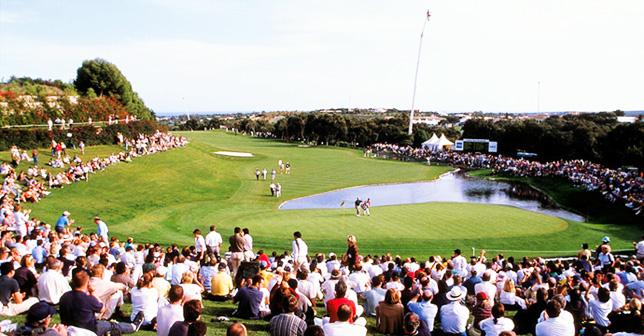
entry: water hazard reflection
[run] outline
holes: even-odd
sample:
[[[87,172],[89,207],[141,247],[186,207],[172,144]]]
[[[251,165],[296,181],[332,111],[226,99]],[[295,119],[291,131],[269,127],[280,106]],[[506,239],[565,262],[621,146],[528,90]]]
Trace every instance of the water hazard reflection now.
[[[584,217],[558,208],[548,196],[525,184],[508,182],[470,177],[460,172],[445,175],[436,181],[379,185],[362,186],[338,190],[301,198],[284,202],[281,206],[281,210],[304,209],[338,209],[344,200],[349,208],[353,205],[353,201],[358,197],[364,199],[371,198],[372,206],[377,206],[440,202],[477,203],[507,205],[531,211],[550,215],[581,222],[585,221]]]

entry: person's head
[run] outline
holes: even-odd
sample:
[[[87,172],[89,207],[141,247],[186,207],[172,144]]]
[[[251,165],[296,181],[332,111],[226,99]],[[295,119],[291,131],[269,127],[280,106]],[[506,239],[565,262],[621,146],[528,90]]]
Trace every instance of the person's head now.
[[[47,263],[47,268],[50,270],[59,270],[61,269],[63,265],[62,261],[53,257],[52,258],[48,258]]]
[[[247,336],[247,330],[245,326],[241,323],[234,323],[227,328],[226,336]]]
[[[202,313],[202,306],[201,301],[197,300],[191,300],[184,303],[183,308],[183,313],[185,322],[191,323],[198,320]]]
[[[172,285],[168,293],[168,298],[171,304],[172,303],[177,303],[181,301],[183,299],[184,293],[183,287],[179,285]]]
[[[290,294],[283,297],[281,302],[282,308],[285,313],[290,313],[295,312],[296,308],[297,310],[298,299],[293,295]]]
[[[558,317],[560,314],[562,308],[561,305],[558,301],[554,300],[550,300],[546,305],[546,313],[547,313],[549,317]]]
[[[355,245],[356,243],[356,237],[353,235],[349,235],[347,238],[347,242],[351,245]]]
[[[261,287],[264,280],[264,279],[261,275],[257,274],[254,277],[253,275],[252,282],[253,286],[254,286],[257,288]]]
[[[56,313],[56,309],[55,309],[45,302],[41,301],[31,306],[26,317],[26,325],[33,328],[40,327],[48,327],[51,320],[51,316]]]
[[[492,315],[494,318],[494,323],[496,324],[498,320],[499,319],[503,317],[504,317],[505,312],[505,308],[503,304],[501,303],[496,303],[492,308]]]
[[[609,301],[610,299],[610,290],[604,287],[600,287],[598,290],[597,296],[600,302],[605,303]]]
[[[14,266],[13,262],[5,262],[0,265],[0,271],[2,275],[6,275],[12,277],[15,271],[14,270]]]
[[[371,282],[372,280],[372,288],[377,288],[381,287],[382,281],[380,276],[373,276]]]
[[[335,297],[338,298],[344,298],[346,294],[348,287],[346,283],[343,281],[341,280],[337,282],[335,286]]]
[[[515,288],[514,283],[511,279],[509,279],[504,283],[503,290],[506,292],[513,293],[515,292]]]
[[[187,336],[205,336],[207,331],[207,324],[204,322],[200,321],[196,321],[192,323],[191,323],[188,328]]]
[[[241,232],[241,228],[239,227],[235,227],[234,229],[234,233],[237,234],[239,234]]]
[[[193,231],[193,235],[196,236],[201,235],[201,233],[200,229],[196,229]]]
[[[401,297],[400,292],[393,288],[389,288],[391,289],[388,289],[385,295],[385,302],[388,304],[395,304],[400,303]]]
[[[297,232],[293,232],[295,233],[293,234],[295,239],[301,238],[302,236],[300,232],[299,231],[295,231]]]
[[[243,231],[244,235],[249,235],[249,229],[247,228],[245,228],[241,231]]]
[[[127,268],[125,263],[121,261],[115,264],[115,270],[116,274],[123,274],[125,273]]]
[[[641,301],[637,298],[633,298],[629,303],[629,310],[632,312],[640,312],[642,307],[642,305]]]
[[[312,326],[308,326],[304,333],[304,336],[323,336],[325,335],[322,327],[320,326],[314,325],[310,325]]]
[[[405,315],[403,321],[403,326],[405,333],[406,334],[411,335],[415,333],[418,328],[421,324],[421,321],[418,315],[414,313],[410,312],[406,314]]]
[[[344,322],[349,321],[352,315],[352,311],[349,305],[345,304],[341,304],[338,309],[337,313],[338,319],[339,321]]]
[[[31,254],[27,254],[23,256],[20,263],[22,268],[23,267],[28,268],[33,266],[35,265],[35,261],[32,256]]]
[[[193,281],[194,276],[192,272],[191,271],[187,271],[182,274],[181,283],[184,284],[191,284]]]
[[[91,271],[92,277],[102,278],[105,268],[104,264],[98,263],[91,268]]]
[[[423,301],[428,302],[430,302],[432,300],[433,296],[433,292],[430,290],[424,290],[422,293],[422,297]]]
[[[588,243],[583,243],[582,245],[582,249],[588,249],[589,247]]]
[[[83,290],[87,287],[89,280],[89,276],[86,272],[82,271],[77,272],[73,273],[72,278],[71,287],[74,289],[79,290]]]
[[[215,225],[211,225],[210,227],[210,231],[216,231],[216,226]]]
[[[151,273],[146,273],[142,275],[138,281],[136,286],[139,289],[147,287],[152,283],[153,277]]]

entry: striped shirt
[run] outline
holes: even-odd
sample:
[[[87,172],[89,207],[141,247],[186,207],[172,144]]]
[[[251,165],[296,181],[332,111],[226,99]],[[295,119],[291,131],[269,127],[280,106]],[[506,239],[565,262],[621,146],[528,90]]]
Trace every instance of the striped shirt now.
[[[293,314],[284,313],[273,317],[270,322],[270,330],[271,336],[302,336],[307,328],[306,322],[297,316]]]

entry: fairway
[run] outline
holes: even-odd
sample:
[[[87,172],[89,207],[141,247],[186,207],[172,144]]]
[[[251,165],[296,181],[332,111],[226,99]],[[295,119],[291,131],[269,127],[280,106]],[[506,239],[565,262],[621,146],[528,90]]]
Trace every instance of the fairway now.
[[[220,131],[182,133],[192,142],[187,147],[173,149],[167,152],[135,159],[132,163],[121,163],[91,177],[88,183],[80,182],[55,191],[40,203],[26,206],[33,209],[33,216],[53,224],[63,210],[70,211],[77,224],[84,226],[86,231],[96,230],[91,218],[99,214],[109,226],[111,234],[120,238],[133,237],[140,242],[187,245],[193,244],[192,232],[196,227],[206,232],[213,223],[224,237],[230,236],[235,226],[248,227],[254,239],[255,250],[262,249],[266,252],[290,250],[293,231],[301,231],[312,252],[344,252],[346,235],[356,234],[361,253],[413,255],[424,259],[433,254],[447,255],[457,247],[469,252],[473,248],[522,256],[571,254],[585,241],[593,244],[606,235],[612,236],[614,248],[628,248],[634,236],[628,227],[575,222],[505,206],[453,203],[430,203],[372,208],[372,216],[356,218],[350,202],[342,209],[320,210],[278,210],[279,204],[286,200],[336,189],[360,185],[431,180],[452,169],[448,167],[428,166],[424,164],[363,158],[361,150],[322,146],[305,148],[292,143],[254,138]],[[278,170],[278,159],[291,164],[291,175],[277,174],[276,181],[282,185],[282,198],[271,197],[269,189],[271,168]],[[115,146],[90,147],[84,159],[118,150]],[[217,156],[218,151],[251,153],[254,157]],[[268,170],[267,181],[256,181],[255,168]],[[48,152],[43,149],[41,161],[48,160]],[[8,153],[2,152],[3,159],[8,159]],[[22,164],[18,169],[26,169],[28,165]]]

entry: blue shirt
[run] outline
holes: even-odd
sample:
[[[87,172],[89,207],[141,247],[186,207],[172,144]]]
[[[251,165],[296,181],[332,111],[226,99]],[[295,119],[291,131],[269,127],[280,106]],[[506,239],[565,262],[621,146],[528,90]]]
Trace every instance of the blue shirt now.
[[[410,311],[417,314],[420,318],[422,320],[427,324],[429,331],[433,331],[434,327],[434,323],[435,317],[438,312],[438,307],[430,302],[424,301],[420,302],[409,302],[407,305]]]
[[[36,246],[32,251],[31,253],[36,263],[40,264],[44,263],[45,259],[48,255],[47,251],[41,246]]]
[[[263,296],[261,291],[254,287],[241,287],[234,298],[234,302],[239,302],[238,310],[235,316],[240,318],[249,319],[260,319],[260,313],[259,309]]]
[[[57,221],[56,223],[56,227],[65,227],[69,225],[70,223],[69,218],[66,216],[62,215]]]

